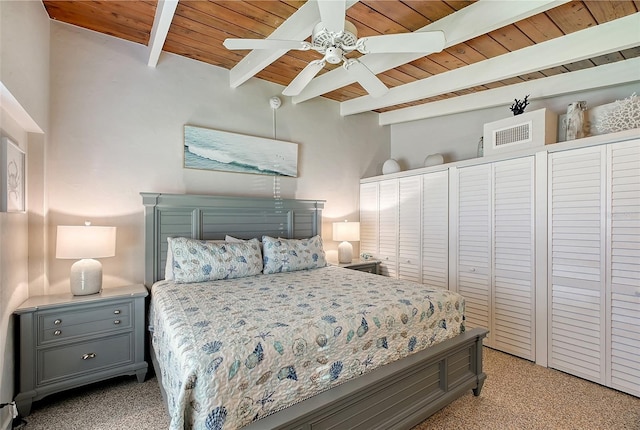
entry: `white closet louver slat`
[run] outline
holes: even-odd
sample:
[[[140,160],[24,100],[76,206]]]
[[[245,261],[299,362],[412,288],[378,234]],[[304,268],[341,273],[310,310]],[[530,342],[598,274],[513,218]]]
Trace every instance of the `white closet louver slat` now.
[[[490,328],[490,311],[489,307],[490,299],[490,222],[491,206],[490,185],[491,165],[478,165],[470,167],[459,169],[458,184],[459,191],[458,210],[458,292],[465,297],[466,324],[469,328],[478,327]],[[485,343],[491,346],[492,338],[491,331]]]
[[[603,200],[603,148],[593,147],[556,153],[550,155],[550,187],[549,206],[550,212],[549,227],[551,254],[550,259],[551,299],[549,328],[550,334],[550,366],[603,384],[603,335],[601,328],[605,327],[602,303],[604,290],[602,222]]]
[[[387,180],[379,183],[379,251],[381,262],[381,274],[391,277],[397,278],[397,258],[398,236],[398,180]]]
[[[611,169],[610,176],[611,208],[610,224],[611,239],[610,243],[611,255],[610,283],[611,287],[611,320],[610,333],[611,363],[610,386],[640,397],[640,220],[640,143],[636,142],[612,144],[610,150]]]
[[[360,252],[370,254],[376,258],[379,258],[378,236],[379,235],[378,224],[379,207],[378,206],[378,193],[379,195],[378,183],[368,183],[360,185]]]
[[[494,346],[503,351],[528,359],[535,359],[533,302],[534,282],[533,272],[534,260],[534,173],[534,161],[532,157],[526,157],[493,164],[493,320]]]
[[[431,286],[447,289],[449,284],[448,279],[448,222],[449,188],[448,171],[442,171],[423,175],[422,222],[422,283]]]
[[[399,179],[399,221],[398,228],[399,232],[398,251],[398,278],[408,280],[420,283],[422,281],[420,264],[421,246],[420,234],[421,228],[421,180],[420,176],[410,177]]]

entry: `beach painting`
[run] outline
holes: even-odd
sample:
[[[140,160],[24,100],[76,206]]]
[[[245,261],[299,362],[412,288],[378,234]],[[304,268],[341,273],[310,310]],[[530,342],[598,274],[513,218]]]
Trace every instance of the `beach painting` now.
[[[184,125],[184,167],[186,168],[269,175],[297,177],[298,145],[294,143],[265,138],[250,136],[188,125]]]

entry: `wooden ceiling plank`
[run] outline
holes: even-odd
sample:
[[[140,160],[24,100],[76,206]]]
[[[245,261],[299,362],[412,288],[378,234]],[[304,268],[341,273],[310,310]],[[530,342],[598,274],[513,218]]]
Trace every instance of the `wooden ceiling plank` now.
[[[466,42],[465,43],[486,58],[492,58],[509,52],[504,46],[494,40],[494,39],[487,35],[481,35]]]
[[[263,8],[260,8],[250,3],[242,1],[217,1],[216,3],[221,6],[239,14],[247,17],[254,21],[261,23],[272,29],[279,27],[290,15],[283,18]],[[280,2],[265,1],[267,7],[270,3],[278,3]]]
[[[203,15],[214,19],[212,21],[226,23],[235,27],[247,30],[261,38],[268,36],[274,31],[276,27],[270,26],[234,11],[223,6],[227,2],[209,1],[201,1],[181,0],[180,5],[198,12],[190,14],[193,20],[197,16]],[[175,14],[182,16],[183,10],[181,6]]]
[[[577,61],[573,61],[564,65],[564,67],[568,69],[570,71],[574,71],[595,67],[595,64],[589,59],[585,59]]]
[[[386,106],[410,101],[429,96],[462,89],[492,81],[502,80],[547,68],[579,61],[635,46],[640,45],[640,33],[636,31],[640,26],[640,14],[635,14],[596,26],[559,38],[554,39],[478,63],[437,75],[392,89],[384,96],[377,98],[366,96],[341,103],[341,115],[347,115],[364,112]]]
[[[313,1],[309,1],[300,7],[296,12],[271,34],[268,38],[294,40],[303,40],[310,36],[313,26],[320,20],[317,4]],[[230,70],[230,86],[234,88],[240,85],[286,53],[288,50],[255,50],[244,56],[246,57]],[[347,7],[351,6],[357,2],[357,0],[347,0]]]
[[[264,10],[285,20],[298,10],[298,8],[305,2],[300,2],[300,4],[298,7],[294,7],[287,3],[282,1],[277,1],[258,0],[254,1],[245,1],[245,3],[249,4],[257,8],[260,8]]]
[[[627,59],[634,58],[640,56],[640,46],[639,46],[620,51],[620,52],[626,60]]]
[[[147,64],[150,67],[156,67],[165,42],[168,34],[169,29],[175,13],[178,4],[178,0],[160,0],[157,5],[155,17],[151,31],[150,40],[148,46],[149,52],[149,56]]]
[[[612,52],[614,53],[609,53],[602,56],[595,57],[590,59],[596,66],[600,66],[601,65],[615,62],[624,60],[624,59],[623,55],[619,52]],[[639,78],[640,76],[640,70],[639,72]]]
[[[464,63],[467,64],[471,64],[488,59],[476,50],[466,43],[462,43],[446,49],[446,52],[454,56]]]
[[[545,0],[533,2],[508,2],[508,7],[502,2],[485,1],[477,2],[422,28],[421,31],[443,30],[447,40],[446,47],[450,47],[517,21],[542,12],[567,0]],[[336,70],[319,77],[314,78],[299,95],[292,98],[294,103],[299,103],[354,82],[353,79],[344,71]],[[368,54],[361,57],[361,61],[376,74],[381,72],[415,60],[425,55],[418,54]]]
[[[588,0],[583,2],[587,8],[598,23],[602,23],[617,19],[636,12],[638,11],[633,2],[628,1],[598,1]]]
[[[422,57],[411,62],[407,64],[413,65],[423,70],[431,75],[434,75],[448,71],[448,69],[430,59],[430,57]]]
[[[142,21],[139,17],[131,18],[119,14],[113,15],[109,14],[107,10],[94,9],[89,2],[79,2],[63,10],[64,13],[57,13],[57,8],[62,5],[54,1],[50,8],[54,13],[55,19],[67,23],[98,32],[127,40],[132,42],[147,45],[152,24],[151,18],[148,22]]]
[[[548,14],[542,13],[518,22],[514,24],[521,31],[530,39],[535,43],[540,43],[554,38],[563,36],[564,34],[547,15]]]
[[[585,5],[583,1],[573,1],[550,10],[546,12],[549,17],[564,34],[568,34],[597,25],[597,23]]]
[[[640,67],[640,58],[632,59],[588,69],[526,82],[509,87],[502,87],[460,97],[453,100],[440,101],[386,113],[379,116],[379,125],[388,125],[452,114],[510,104],[513,99],[513,94],[530,94],[530,100],[542,99],[582,91],[599,88],[637,81],[637,71]]]
[[[402,0],[407,6],[413,9],[429,20],[431,22],[437,21],[452,13],[456,12],[456,9],[454,9],[446,3],[442,1],[430,1],[408,0]]]
[[[399,0],[394,1],[362,0],[361,3],[366,5],[373,10],[397,23],[409,31],[415,31],[423,27],[432,22],[432,21],[422,15]]]
[[[347,11],[347,20],[353,20],[365,23],[368,27],[373,29],[380,34],[386,34],[407,33],[409,29],[379,13],[363,2],[359,2]]]
[[[488,33],[488,35],[510,51],[514,51],[520,49],[533,45],[533,41],[528,37],[514,25],[510,25]]]

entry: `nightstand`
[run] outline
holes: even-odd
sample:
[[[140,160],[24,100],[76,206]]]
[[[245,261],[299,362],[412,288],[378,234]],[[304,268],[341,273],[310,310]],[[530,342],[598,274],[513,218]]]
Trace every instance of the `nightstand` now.
[[[148,366],[144,359],[145,335],[145,303],[148,292],[144,285],[133,285],[125,287],[107,288],[97,294],[75,297],[71,293],[31,297],[15,310],[18,359],[16,364],[20,371],[17,377],[19,393],[15,400],[20,413],[25,417],[30,413],[32,402],[54,393],[121,375],[136,375],[139,382],[144,381]]]
[[[341,267],[365,272],[375,274],[379,274],[379,270],[380,260],[359,260],[355,259],[350,263],[343,263],[337,264]]]

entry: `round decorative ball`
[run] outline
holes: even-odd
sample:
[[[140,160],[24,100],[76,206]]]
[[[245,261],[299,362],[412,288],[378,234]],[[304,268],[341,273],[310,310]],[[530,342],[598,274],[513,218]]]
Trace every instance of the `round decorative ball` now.
[[[428,167],[443,164],[444,162],[444,158],[442,154],[436,153],[437,154],[432,154],[427,156],[424,161],[424,167]]]
[[[382,167],[382,173],[385,174],[390,174],[400,172],[401,170],[399,163],[394,159],[390,159],[386,161],[385,161]]]

